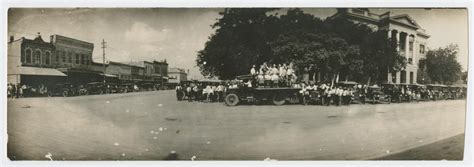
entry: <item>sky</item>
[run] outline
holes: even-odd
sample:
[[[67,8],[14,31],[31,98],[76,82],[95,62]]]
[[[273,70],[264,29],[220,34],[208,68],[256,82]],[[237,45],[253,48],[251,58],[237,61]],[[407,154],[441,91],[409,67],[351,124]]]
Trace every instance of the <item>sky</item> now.
[[[140,61],[167,60],[169,67],[176,67],[190,69],[190,78],[198,78],[202,77],[195,63],[197,52],[203,49],[206,42],[215,30],[210,26],[221,17],[218,13],[224,9],[212,8],[112,8],[107,9],[85,8],[53,9],[54,8],[40,9],[17,8],[8,10],[8,37],[13,35],[16,39],[21,37],[34,38],[39,31],[45,41],[49,41],[49,35],[58,34],[89,42],[94,43],[93,61],[102,62],[101,40],[107,41],[106,60],[123,62]],[[468,25],[467,10],[463,9],[398,9],[393,8],[389,9],[369,9],[374,13],[380,14],[390,11],[394,14],[408,14],[432,37],[428,39],[428,48],[444,47],[450,44],[458,44],[460,50],[458,60],[466,71],[467,67],[468,53]],[[336,13],[336,8],[304,8],[304,12],[312,14],[323,19]],[[279,14],[285,14],[282,10]]]

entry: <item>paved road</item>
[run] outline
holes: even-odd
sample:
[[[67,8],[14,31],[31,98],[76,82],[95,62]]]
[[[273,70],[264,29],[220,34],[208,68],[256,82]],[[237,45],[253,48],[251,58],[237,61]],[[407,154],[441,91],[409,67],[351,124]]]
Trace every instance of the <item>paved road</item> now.
[[[306,106],[296,105],[274,106],[269,105],[259,106],[252,105],[229,107],[219,103],[177,102],[173,91],[160,91],[123,94],[86,96],[65,98],[61,97],[8,100],[8,156],[15,160],[50,160],[44,156],[50,153],[53,160],[158,160],[174,158],[188,160],[195,156],[195,160],[262,160],[266,158],[282,160],[296,160],[303,159],[318,160],[371,159],[396,153],[464,133],[466,100],[458,100],[395,104],[337,106]],[[170,151],[175,151],[178,157],[170,157]]]

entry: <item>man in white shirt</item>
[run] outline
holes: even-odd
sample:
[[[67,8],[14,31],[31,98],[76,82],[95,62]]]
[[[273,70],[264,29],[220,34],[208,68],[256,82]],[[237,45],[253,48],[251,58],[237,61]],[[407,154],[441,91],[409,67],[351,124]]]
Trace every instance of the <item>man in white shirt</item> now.
[[[250,71],[251,76],[252,75],[256,75],[256,72],[255,65],[252,65],[252,67]]]

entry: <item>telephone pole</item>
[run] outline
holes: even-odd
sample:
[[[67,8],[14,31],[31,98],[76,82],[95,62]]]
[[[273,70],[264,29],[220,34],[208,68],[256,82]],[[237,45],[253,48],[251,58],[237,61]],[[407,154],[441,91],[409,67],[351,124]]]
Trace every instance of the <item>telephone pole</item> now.
[[[105,59],[105,53],[106,43],[104,39],[103,38],[102,44],[101,42],[102,46],[101,48],[103,49],[103,83],[106,83],[106,74]]]

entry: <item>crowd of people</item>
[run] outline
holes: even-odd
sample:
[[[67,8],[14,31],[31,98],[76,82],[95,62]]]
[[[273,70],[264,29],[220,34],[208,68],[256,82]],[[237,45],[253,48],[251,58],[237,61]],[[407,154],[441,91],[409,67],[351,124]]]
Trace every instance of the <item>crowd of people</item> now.
[[[196,82],[192,83],[180,84],[176,86],[177,99],[178,101],[185,100],[191,101],[210,102],[222,102],[224,98],[224,93],[226,89],[226,85],[225,87],[223,83],[200,83]]]
[[[37,93],[38,94],[46,94],[48,90],[47,91],[47,87],[43,84],[32,86],[24,84],[16,84],[11,83],[7,84],[7,97],[12,99],[26,97],[24,96],[29,96],[29,94]]]
[[[178,100],[183,100],[209,102],[222,102],[228,88],[295,88],[299,89],[297,96],[301,104],[317,103],[324,105],[348,105],[352,103],[365,103],[369,101],[373,103],[382,102],[403,102],[420,101],[444,99],[452,99],[465,98],[466,94],[462,88],[456,87],[427,87],[426,85],[412,84],[361,84],[354,82],[345,82],[329,81],[317,82],[310,76],[314,76],[314,72],[315,66],[311,65],[302,69],[306,72],[297,73],[296,67],[293,63],[283,64],[268,64],[265,62],[259,66],[253,65],[250,70],[250,74],[237,79],[219,83],[208,83],[190,82],[177,86],[176,89]],[[312,75],[309,71],[313,71]]]

